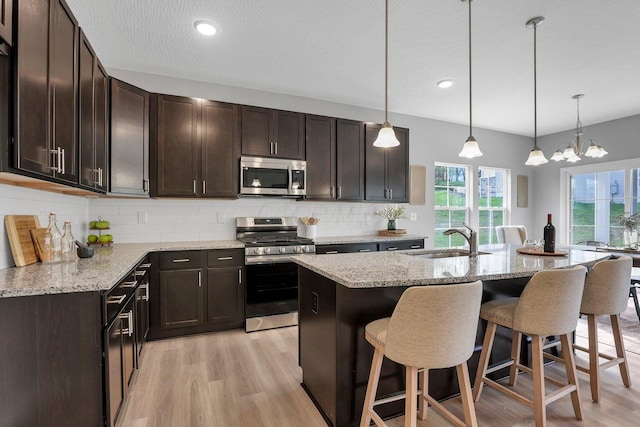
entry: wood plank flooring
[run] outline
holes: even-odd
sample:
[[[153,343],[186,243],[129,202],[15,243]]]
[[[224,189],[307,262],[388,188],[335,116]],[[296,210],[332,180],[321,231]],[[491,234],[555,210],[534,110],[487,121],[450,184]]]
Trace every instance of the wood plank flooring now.
[[[297,326],[247,334],[241,330],[150,342],[145,347],[142,366],[133,379],[130,397],[120,413],[118,427],[225,427],[229,426],[256,427],[324,427],[326,424],[300,385],[302,374],[297,364]],[[574,419],[570,398],[563,398],[549,405],[547,409],[548,427],[612,427],[635,426],[640,424],[640,354],[628,352],[632,383],[631,389],[623,387],[618,368],[607,369],[602,376],[602,393],[600,403],[592,403],[586,374],[578,373],[584,414],[584,421]],[[476,408],[479,426],[534,426],[534,417],[531,409],[508,398],[486,386]],[[419,427],[439,427],[450,425],[431,410],[427,420],[418,422]],[[459,397],[444,402],[444,406],[461,417],[462,409]],[[517,390],[531,391],[533,382],[525,375],[518,381]],[[547,375],[563,379],[563,366],[547,366]],[[404,420],[402,416],[388,422],[390,427],[402,427]],[[607,345],[601,345],[601,352],[612,351]],[[577,359],[584,359],[579,353]]]

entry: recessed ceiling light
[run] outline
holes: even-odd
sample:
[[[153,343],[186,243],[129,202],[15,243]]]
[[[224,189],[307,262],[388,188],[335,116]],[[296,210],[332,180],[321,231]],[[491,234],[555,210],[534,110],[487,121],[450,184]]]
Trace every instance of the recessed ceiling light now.
[[[445,79],[438,82],[437,81],[437,86],[440,88],[448,88],[452,86],[453,85],[453,81],[450,79]]]
[[[215,34],[217,30],[216,29],[212,23],[204,20],[199,20],[194,23],[194,27],[195,27],[197,31],[204,35],[209,36],[211,36]]]

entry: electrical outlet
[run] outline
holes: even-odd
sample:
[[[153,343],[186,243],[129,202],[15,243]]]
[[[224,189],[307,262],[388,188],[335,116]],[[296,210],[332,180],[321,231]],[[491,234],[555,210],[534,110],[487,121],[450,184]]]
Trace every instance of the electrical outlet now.
[[[220,223],[224,223],[226,217],[224,212],[217,212],[217,223],[222,224]]]
[[[147,213],[146,211],[138,211],[138,224],[147,224],[148,220]]]
[[[411,212],[410,215],[410,221],[417,221],[417,213],[413,212]]]

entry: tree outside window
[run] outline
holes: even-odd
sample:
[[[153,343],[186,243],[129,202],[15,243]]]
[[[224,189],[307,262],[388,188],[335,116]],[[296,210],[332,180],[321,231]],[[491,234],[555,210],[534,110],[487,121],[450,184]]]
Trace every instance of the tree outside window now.
[[[435,210],[435,240],[434,245],[436,248],[460,246],[464,246],[465,242],[464,238],[458,234],[444,237],[443,232],[448,229],[455,227],[462,227],[463,222],[468,222],[469,211],[468,184],[469,166],[435,163],[435,198],[434,202]]]
[[[504,225],[507,208],[507,198],[505,192],[506,190],[507,170],[482,167],[478,170],[479,185],[478,196],[479,226],[479,244],[487,244],[498,243],[495,226]]]

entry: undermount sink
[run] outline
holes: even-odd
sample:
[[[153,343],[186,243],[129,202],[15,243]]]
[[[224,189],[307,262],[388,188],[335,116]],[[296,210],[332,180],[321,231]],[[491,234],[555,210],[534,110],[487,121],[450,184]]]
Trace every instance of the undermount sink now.
[[[444,250],[442,251],[434,252],[418,254],[412,254],[408,253],[407,255],[411,255],[428,259],[434,259],[443,258],[456,257],[469,256],[469,251],[465,250]],[[478,255],[487,254],[487,252],[478,252]]]

